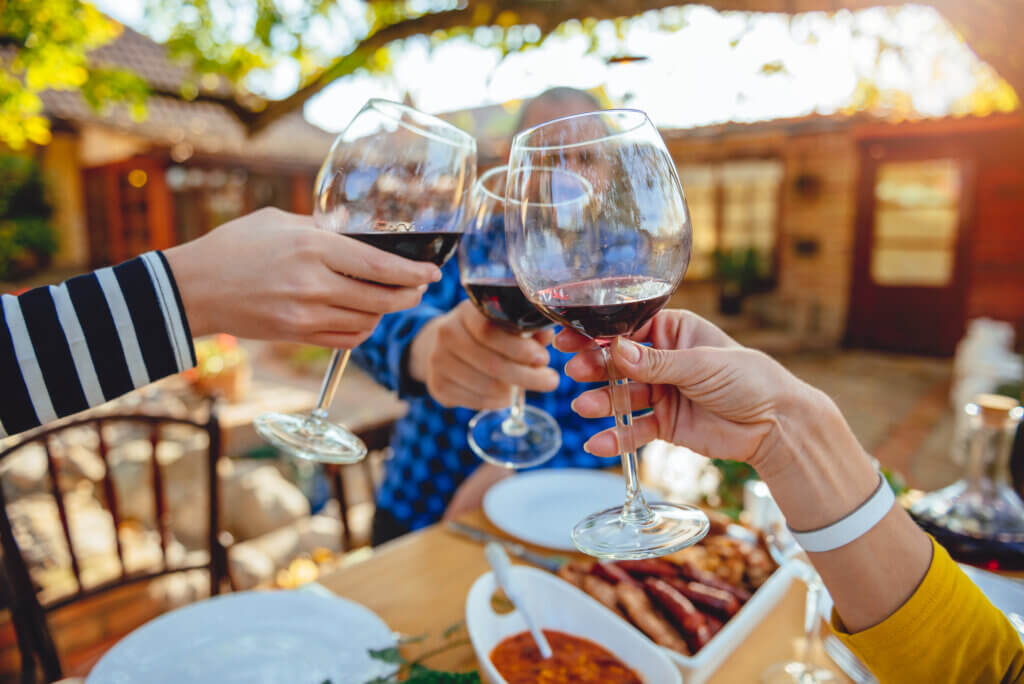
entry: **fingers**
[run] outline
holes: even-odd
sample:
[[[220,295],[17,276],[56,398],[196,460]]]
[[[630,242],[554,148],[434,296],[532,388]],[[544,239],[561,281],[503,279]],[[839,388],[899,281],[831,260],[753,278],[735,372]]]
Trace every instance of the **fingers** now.
[[[547,367],[550,358],[545,346],[533,336],[524,337],[507,331],[492,323],[476,310],[472,303],[465,301],[458,306],[458,314],[462,324],[478,345],[483,347],[492,353],[516,364],[540,367]]]
[[[620,452],[615,428],[610,428],[595,435],[583,445],[584,450],[596,456],[605,457],[617,456]],[[649,414],[633,420],[633,427],[634,447],[638,448],[658,438],[658,418],[653,414]]]
[[[657,349],[643,346],[631,341],[617,338],[612,346],[612,358],[618,370],[626,376],[639,382],[676,385],[682,389],[701,382],[718,373],[724,371],[729,354],[715,348],[703,347],[674,350]]]
[[[435,368],[429,383],[432,395],[444,406],[461,406],[479,410],[504,408],[510,404],[512,388],[477,370],[450,354]]]
[[[547,352],[533,340],[525,340],[494,328],[491,334],[483,334],[483,341],[467,327],[463,327],[464,335],[452,336],[452,345],[448,347],[449,351],[478,372],[480,376],[477,386],[482,393],[490,394],[498,390],[496,386],[506,387],[519,386],[529,390],[544,392],[554,390],[559,384],[559,374],[547,366]],[[518,358],[527,360],[530,365],[516,360],[516,350],[521,350]],[[508,355],[495,351],[495,346],[504,350]],[[500,334],[502,339],[494,339]],[[536,363],[543,359],[543,364]]]
[[[601,351],[597,349],[590,349],[577,354],[566,363],[564,370],[569,377],[579,382],[600,382],[608,380],[606,369]]]
[[[413,287],[441,280],[441,270],[432,263],[408,260],[378,249],[348,236],[320,231],[315,231],[322,241],[319,246],[324,263],[335,272],[376,283],[406,287]]]
[[[563,328],[554,339],[554,345],[558,350],[569,353],[573,353],[592,348],[595,344],[591,339],[570,328]]]
[[[379,315],[409,309],[418,305],[426,286],[412,287],[391,287],[353,279],[348,277],[329,274],[330,281],[323,289],[326,296],[327,303],[334,307],[356,310]]]
[[[576,413],[585,418],[598,418],[612,415],[612,407],[609,387],[604,387],[586,391],[573,400],[571,407]],[[631,411],[645,410],[653,405],[652,386],[647,384],[635,383],[630,383],[628,387]]]

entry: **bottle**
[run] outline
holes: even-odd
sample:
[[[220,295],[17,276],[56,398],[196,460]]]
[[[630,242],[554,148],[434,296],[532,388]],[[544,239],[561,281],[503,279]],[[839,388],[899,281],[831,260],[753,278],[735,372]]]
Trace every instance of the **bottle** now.
[[[964,408],[968,418],[967,447],[963,478],[949,486],[928,494],[912,506],[911,515],[958,559],[992,569],[1024,567],[1024,502],[1014,487],[1011,472],[1011,453],[1024,410],[1015,399],[1001,395],[981,394]]]
[[[1020,496],[1024,499],[1024,420],[1017,427],[1016,435],[1011,453],[1010,464],[1011,474],[1015,489]]]

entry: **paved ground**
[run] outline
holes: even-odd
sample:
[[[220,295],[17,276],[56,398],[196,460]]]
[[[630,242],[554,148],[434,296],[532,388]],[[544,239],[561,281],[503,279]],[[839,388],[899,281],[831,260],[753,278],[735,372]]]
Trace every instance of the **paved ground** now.
[[[841,409],[861,442],[882,464],[903,474],[912,486],[928,489],[938,488],[958,478],[958,471],[950,456],[953,425],[953,414],[948,400],[951,375],[951,360],[896,355],[854,350],[819,354],[797,354],[779,358],[794,373],[828,393]]]

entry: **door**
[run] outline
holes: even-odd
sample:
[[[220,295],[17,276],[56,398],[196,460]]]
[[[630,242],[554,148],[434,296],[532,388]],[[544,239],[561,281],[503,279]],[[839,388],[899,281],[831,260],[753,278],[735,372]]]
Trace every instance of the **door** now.
[[[967,229],[970,224],[972,165],[962,151],[941,142],[918,139],[910,141],[864,142],[862,146],[852,305],[847,332],[847,342],[854,346],[909,353],[933,355],[951,355],[964,330],[967,271]]]
[[[83,170],[83,177],[86,194],[86,211],[89,234],[90,260],[93,267],[119,263],[149,250],[166,248],[175,244],[172,207],[163,168],[156,160],[144,156]]]

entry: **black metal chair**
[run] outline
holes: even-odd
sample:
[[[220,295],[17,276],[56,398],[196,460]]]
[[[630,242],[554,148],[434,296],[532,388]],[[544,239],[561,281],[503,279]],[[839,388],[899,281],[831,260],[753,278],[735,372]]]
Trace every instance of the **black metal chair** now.
[[[211,407],[209,418],[205,423],[179,418],[141,414],[106,415],[75,420],[41,430],[0,453],[0,463],[30,444],[40,444],[45,449],[50,485],[70,557],[71,569],[76,581],[76,591],[46,605],[41,603],[21,549],[16,540],[3,491],[0,486],[0,542],[9,589],[7,598],[22,660],[21,675],[24,684],[36,681],[37,661],[47,683],[63,677],[61,662],[48,625],[47,615],[73,603],[98,596],[117,588],[150,580],[166,575],[200,569],[209,570],[211,595],[219,594],[226,581],[230,585],[227,551],[220,529],[220,505],[217,469],[221,448],[221,436],[215,410]],[[60,484],[59,469],[51,447],[51,440],[64,431],[92,427],[98,436],[98,454],[104,465],[102,483],[103,495],[115,528],[114,540],[120,569],[120,576],[95,586],[84,587]],[[207,473],[209,480],[209,557],[206,562],[169,566],[167,552],[170,537],[164,480],[157,458],[157,447],[163,441],[162,428],[167,425],[188,426],[208,435]],[[152,474],[151,481],[154,504],[154,518],[159,538],[162,562],[158,568],[141,572],[127,572],[118,531],[121,522],[116,487],[111,474],[108,445],[104,436],[104,426],[115,423],[141,426],[148,436]]]

